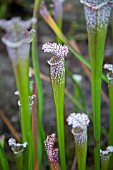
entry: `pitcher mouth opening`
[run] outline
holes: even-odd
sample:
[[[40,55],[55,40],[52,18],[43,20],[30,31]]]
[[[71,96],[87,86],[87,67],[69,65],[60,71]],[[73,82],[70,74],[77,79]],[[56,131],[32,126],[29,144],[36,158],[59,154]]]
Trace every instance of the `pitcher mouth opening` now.
[[[78,136],[80,136],[81,134],[81,136],[86,134],[86,129],[80,128],[82,127],[76,127],[78,128],[73,128],[72,130],[72,134]]]
[[[14,42],[13,43],[10,39],[10,35],[8,34],[6,34],[3,38],[2,36],[2,41],[7,47],[16,48],[17,48],[23,45],[24,44],[30,44],[28,43],[32,42],[33,35],[35,31],[36,30],[32,30],[28,32],[27,30],[26,33],[23,37],[24,38],[18,41]]]
[[[47,61],[50,66],[60,65],[58,64],[62,63],[63,59],[64,58],[60,57],[54,56],[49,60]]]

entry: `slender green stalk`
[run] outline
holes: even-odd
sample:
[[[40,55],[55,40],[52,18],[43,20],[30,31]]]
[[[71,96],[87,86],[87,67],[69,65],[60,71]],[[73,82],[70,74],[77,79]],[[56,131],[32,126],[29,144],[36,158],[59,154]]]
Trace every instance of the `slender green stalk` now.
[[[78,90],[74,85],[74,98],[79,101],[80,97],[80,95]],[[78,113],[76,112],[78,112],[78,109],[75,104],[74,108],[74,112]]]
[[[0,18],[2,18],[6,17],[6,13],[8,5],[8,1],[6,0],[5,0],[1,2],[0,9]]]
[[[62,16],[60,16],[56,22],[60,30],[62,30]],[[57,35],[56,40],[57,38],[57,43],[59,43],[59,44],[63,42],[61,40]]]
[[[20,110],[20,117],[22,132],[22,141],[25,142],[27,141],[28,143],[28,150],[26,148],[25,154],[26,152],[26,156],[24,157],[26,161],[25,161],[29,168],[32,167],[33,169],[34,165],[34,147],[32,135],[31,126],[31,118],[29,104],[29,78],[28,74],[29,70],[29,59],[23,61],[22,62],[17,64],[13,64],[14,71],[16,80],[17,88],[19,92],[20,98],[21,107]],[[30,153],[28,155],[27,151],[28,152]],[[29,158],[29,163],[28,161]]]
[[[82,100],[82,105],[84,108],[85,110],[85,101],[83,93],[79,83],[74,79],[73,75],[70,70],[66,67],[65,66],[66,72],[66,73],[70,78],[75,85],[80,96]]]
[[[3,149],[4,149],[5,141],[5,137],[6,136],[2,135],[0,137],[0,144]]]
[[[104,30],[102,31],[97,30],[95,34],[92,34],[88,33],[89,48],[89,52],[92,69],[91,70],[92,75],[91,79],[92,83],[92,102],[93,114],[94,132],[94,140],[95,144],[94,149],[94,156],[95,168],[96,170],[100,169],[100,154],[99,156],[100,150],[100,127],[101,121],[100,123],[100,118],[101,96],[101,84],[102,72],[102,68],[104,52],[104,46],[106,34],[106,30],[102,29]]]
[[[32,88],[31,87],[32,90],[31,91],[32,95],[33,93],[32,98],[34,94],[34,98],[31,99],[33,99],[32,112],[32,130],[34,142],[35,154],[35,155],[34,170],[38,170],[38,141],[37,143],[38,139],[37,126],[37,104],[38,106],[37,99],[37,93],[36,82],[32,82],[31,80]]]
[[[22,105],[20,113],[21,126],[22,130],[22,138],[23,142],[25,142],[27,138],[27,134],[26,136],[27,130],[31,129],[31,122],[30,118],[31,118],[30,114],[29,105],[29,82],[28,71],[29,65],[29,61],[28,59],[22,62],[17,64],[13,64],[14,71],[16,80],[17,88],[19,92],[21,104]],[[25,122],[23,121],[27,119],[28,116],[29,118],[29,122]]]
[[[32,44],[32,58],[33,66],[35,74],[36,86],[37,86],[38,98],[38,110],[37,108],[38,113],[37,116],[38,128],[37,133],[38,133],[37,137],[38,135],[38,165],[40,170],[41,168],[42,154],[43,142],[45,139],[45,135],[42,122],[43,105],[43,92],[42,83],[40,77],[40,73],[39,62],[37,56],[38,58],[37,42],[37,23],[33,23],[32,28],[35,29],[36,33],[36,35],[33,39]],[[40,1],[41,0],[35,0],[33,15],[37,20],[39,18],[37,18],[38,16],[38,12]]]
[[[105,160],[101,160],[101,170],[108,170],[109,163],[109,159]]]
[[[113,44],[113,11],[111,11],[111,34],[112,38],[111,36],[112,40],[112,46]]]
[[[110,124],[109,127],[110,125],[109,130],[109,145],[112,145],[113,147],[113,73],[111,72],[110,71],[107,75],[109,81],[108,86],[109,94],[110,108]],[[109,166],[109,170],[112,170],[113,168],[113,153],[110,158],[110,159],[109,163],[110,161]]]
[[[23,155],[15,155],[15,159],[17,168],[17,170],[23,170]]]
[[[109,145],[113,145],[113,72],[112,74],[111,72],[107,74],[109,82],[108,85],[109,94],[110,106],[110,126],[109,139]]]
[[[7,159],[4,151],[0,143],[0,160],[3,170],[9,170],[9,167]]]
[[[61,169],[65,170],[66,169],[65,156],[65,149],[64,134],[64,95],[65,79],[65,70],[63,70],[62,78],[61,76],[55,79],[53,79],[52,70],[50,67],[51,70],[50,72],[51,78],[51,80],[53,92],[54,99],[56,111],[56,117],[57,125],[58,141],[59,151],[60,157]],[[60,69],[60,67],[57,68]],[[63,67],[65,66],[61,66]],[[63,69],[65,68],[61,68]]]
[[[112,170],[113,168],[113,152],[112,154],[109,161],[109,170]]]
[[[91,120],[93,120],[92,117],[92,115],[88,112],[86,110],[82,104],[74,97],[71,95],[71,93],[66,90],[65,89],[65,93],[67,96],[71,101],[72,102],[73,102],[78,109],[84,112],[89,116]]]
[[[64,90],[65,84],[65,80],[64,76],[62,81],[64,82],[64,83],[63,83],[60,85],[57,80],[52,83],[52,86],[54,99],[56,111],[56,117],[57,125],[58,141],[59,149],[60,159],[61,165],[61,169],[65,170],[66,169],[65,156],[65,150],[64,135]]]
[[[54,8],[53,15],[55,19],[57,25],[62,32],[62,23],[63,19],[62,21],[63,15],[63,1],[56,1],[54,0]],[[62,40],[57,36],[56,35],[56,40],[58,44],[62,43]]]
[[[85,143],[81,146],[77,145],[77,143],[75,143],[75,147],[77,159],[78,166],[78,170],[86,170],[86,159],[87,153],[86,155],[87,151],[87,142]]]

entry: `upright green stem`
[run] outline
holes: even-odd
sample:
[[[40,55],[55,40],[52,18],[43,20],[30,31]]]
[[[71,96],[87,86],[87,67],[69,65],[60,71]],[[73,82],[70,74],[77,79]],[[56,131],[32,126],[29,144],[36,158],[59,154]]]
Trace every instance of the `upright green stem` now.
[[[95,168],[96,170],[100,169],[100,134],[100,124],[101,124],[100,120],[100,116],[101,98],[101,88],[102,72],[102,68],[104,52],[104,46],[106,34],[106,29],[103,29],[103,32],[102,30],[98,30],[94,33],[88,33],[89,48],[89,52],[91,65],[91,71],[92,75],[91,79],[92,87],[92,102],[93,114],[94,132],[94,156]]]
[[[62,30],[62,16],[60,16],[56,22],[60,30]],[[61,40],[57,35],[56,40],[57,38],[57,43],[59,43],[59,44],[63,42]]]
[[[113,46],[113,10],[111,13],[111,32],[112,44]],[[113,61],[113,60],[112,59],[112,61]]]
[[[24,143],[27,139],[27,132],[30,128],[31,130],[31,122],[30,118],[31,118],[30,114],[29,105],[29,82],[28,71],[29,65],[29,61],[28,59],[24,61],[21,61],[23,62],[17,64],[13,64],[14,71],[16,80],[17,88],[19,91],[20,99],[22,107],[21,106],[20,118],[21,122],[22,134],[22,139]],[[28,119],[29,117],[28,122],[24,122],[24,119],[25,121],[28,116]]]
[[[18,155],[15,155],[16,164],[17,166],[17,170],[23,170],[23,155],[21,154],[22,155],[16,154]]]
[[[8,5],[8,1],[6,0],[5,0],[1,2],[0,9],[1,13],[0,11],[0,18],[2,18],[6,17],[6,13]]]
[[[20,117],[22,132],[22,141],[25,142],[27,141],[28,143],[28,150],[26,147],[25,154],[26,152],[25,161],[29,168],[33,168],[34,166],[34,147],[32,133],[31,123],[31,119],[29,103],[29,78],[28,74],[29,70],[29,59],[27,59],[23,61],[15,64],[13,64],[14,71],[16,80],[17,88],[19,92],[20,98],[21,109],[20,110]]]
[[[85,110],[86,110],[85,103],[85,101],[83,93],[79,83],[74,79],[73,75],[70,70],[66,67],[65,66],[66,72],[66,73],[72,81],[76,87],[77,91],[79,94],[82,100],[82,106],[84,109]],[[85,111],[85,113],[86,113],[86,112]]]
[[[4,151],[0,143],[0,160],[3,170],[10,170],[9,167],[7,159]]]
[[[109,94],[110,108],[110,120],[109,135],[109,145],[112,145],[113,147],[113,73],[111,72],[110,71],[107,75],[109,81],[108,86]],[[113,168],[113,153],[110,158],[110,159],[109,163],[110,161],[109,166],[109,170],[112,170]]]
[[[105,160],[101,160],[101,170],[108,170],[109,160],[109,159]]]
[[[56,19],[56,23],[58,26],[61,32],[62,30],[62,22],[63,12],[62,10],[60,16]],[[59,45],[60,43],[61,45],[62,41],[59,37],[60,36],[56,36],[56,40]],[[61,3],[60,5],[62,5]],[[62,6],[62,8],[63,8],[63,7]]]
[[[83,144],[85,145],[79,146],[76,144],[75,145],[77,160],[78,166],[78,170],[86,170],[86,159],[87,147],[87,143]]]
[[[64,132],[64,96],[65,80],[65,70],[64,63],[63,59],[59,59],[55,56],[49,61],[51,62],[50,69],[50,73],[51,81],[53,92],[55,106],[56,112],[57,129],[58,137],[59,154],[60,156],[61,169],[66,170],[65,153],[65,149]]]
[[[40,129],[42,130],[40,131],[43,131],[42,128],[43,130],[42,125],[42,119],[43,103],[43,94],[42,83],[40,77],[39,63],[37,58],[38,54],[38,51],[36,50],[37,48],[37,23],[34,23],[32,26],[33,30],[34,28],[36,32],[36,36],[34,36],[32,43],[32,55],[33,65],[35,73],[35,75],[36,83],[38,91],[38,100],[39,98],[38,103],[38,116],[40,117],[38,117],[40,125],[41,125]],[[40,0],[35,0],[35,2],[33,16],[37,18],[38,16],[38,11]]]
[[[56,82],[54,82],[52,86],[53,90],[54,99],[56,111],[56,115],[57,127],[58,139],[59,151],[60,155],[61,169],[65,170],[66,169],[65,156],[65,150],[64,135],[64,91],[65,83],[61,83],[63,84],[59,86],[60,85]]]
[[[38,95],[38,110],[37,108],[38,112],[37,117],[38,127],[38,131],[37,129],[38,135],[37,135],[38,137],[38,163],[39,169],[41,168],[42,152],[42,147],[45,137],[44,131],[43,128],[42,121],[43,105],[43,92],[42,83],[40,77],[40,72],[38,59],[37,56],[38,58],[37,43],[37,23],[34,23],[32,26],[33,30],[34,28],[36,32],[36,36],[33,38],[32,45],[32,58],[33,66],[35,74],[35,78],[37,87]],[[34,18],[35,16],[36,20],[38,16],[38,12],[40,1],[40,0],[35,0],[33,15]]]
[[[107,74],[109,82],[108,85],[109,94],[110,104],[110,126],[109,139],[109,145],[113,145],[113,73],[109,73]]]
[[[63,1],[56,1],[54,0],[54,9],[53,14],[57,25],[62,32],[62,25],[63,19],[62,21],[63,13]],[[56,35],[56,40],[58,44],[62,43],[62,41],[59,37],[59,36]]]

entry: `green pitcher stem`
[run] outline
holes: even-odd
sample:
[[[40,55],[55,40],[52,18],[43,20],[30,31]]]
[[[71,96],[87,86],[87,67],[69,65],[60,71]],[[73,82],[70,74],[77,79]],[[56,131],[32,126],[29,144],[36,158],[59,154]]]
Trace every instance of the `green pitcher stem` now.
[[[72,134],[74,135],[75,143],[75,148],[77,160],[78,166],[78,170],[86,170],[86,165],[87,151],[87,128],[82,129],[78,128],[73,129],[75,128],[72,129]]]
[[[23,170],[23,155],[21,154],[22,155],[17,154],[16,156],[15,154],[15,158],[17,169],[18,170]]]
[[[22,133],[22,140],[23,142],[27,141],[28,143],[28,147],[27,147],[25,152],[26,158],[25,157],[26,163],[27,165],[28,163],[28,167],[34,167],[34,147],[32,134],[31,119],[29,103],[29,75],[28,77],[29,69],[29,59],[26,59],[21,62],[13,64],[14,71],[16,80],[17,88],[19,92],[20,98],[21,109],[20,110],[20,117]]]
[[[37,43],[37,37],[38,36],[35,36],[33,37],[32,46],[32,54],[33,66],[35,74],[35,78],[37,87],[38,95],[38,124],[39,128],[38,126],[38,132],[40,129],[40,131],[43,141],[45,140],[45,135],[42,122],[43,104],[43,90],[42,83],[40,77],[40,73],[39,62],[37,56],[38,56]],[[33,13],[33,17],[37,17],[36,18],[38,17],[38,12],[40,1],[41,0],[35,0],[34,10]],[[36,33],[36,35],[37,35],[37,23],[33,23],[32,28],[35,29]]]
[[[113,136],[112,138],[113,134],[113,72],[112,74],[111,72],[107,74],[109,82],[108,85],[109,94],[110,104],[110,126],[109,139],[109,145],[113,145]]]
[[[63,1],[54,1],[54,4],[53,15],[57,25],[59,27],[60,31],[62,31],[63,17]],[[62,41],[59,37],[59,36],[56,35],[56,40],[59,45],[60,43],[61,45]]]
[[[64,89],[65,83],[59,84],[58,84],[57,80],[52,84],[54,99],[56,111],[56,115],[57,127],[58,139],[59,153],[60,155],[61,169],[65,170],[66,169],[65,156],[65,148],[64,133]]]
[[[108,87],[109,91],[110,105],[110,129],[109,140],[109,144],[112,145],[113,145],[113,83],[111,86],[109,83]]]
[[[42,154],[43,146],[43,142],[45,139],[45,133],[43,127],[42,121],[43,111],[43,90],[42,83],[40,77],[40,71],[38,57],[38,53],[37,42],[38,38],[37,35],[38,37],[37,28],[37,23],[33,23],[35,24],[32,24],[32,28],[35,29],[36,33],[36,35],[33,39],[32,44],[32,58],[33,66],[35,74],[36,86],[37,86],[38,100],[37,117],[38,127],[37,125],[38,130],[37,128],[38,146],[38,168],[41,169]],[[33,15],[33,17],[35,17],[38,21],[38,12],[39,8],[40,0],[35,0]]]
[[[27,131],[30,130],[31,130],[31,120],[29,104],[29,82],[28,71],[29,65],[29,61],[27,58],[27,60],[20,62],[22,63],[13,64],[14,71],[16,79],[17,88],[19,92],[20,97],[21,109],[20,115],[22,130],[22,140],[24,143],[27,139]],[[28,121],[25,121],[26,120]]]
[[[51,57],[50,63],[51,61],[50,70],[50,75],[51,81],[53,92],[55,106],[56,112],[56,119],[57,127],[58,139],[59,153],[60,157],[61,169],[66,170],[65,153],[65,148],[64,131],[64,96],[65,80],[65,72],[64,61],[62,58],[61,62],[55,55],[52,59]]]
[[[109,159],[105,160],[101,160],[101,170],[108,170],[109,160]]]
[[[109,72],[107,75],[109,81],[108,86],[109,95],[110,107],[110,125],[109,130],[110,128],[109,133],[109,145],[112,145],[113,147],[113,73]],[[109,165],[109,170],[112,170],[113,168],[113,153],[110,158]]]
[[[94,132],[94,169],[99,170],[100,168],[100,127],[101,122],[100,119],[100,115],[101,109],[100,111],[101,105],[101,90],[102,72],[103,59],[104,53],[104,47],[106,35],[106,30],[104,27],[103,30],[96,30],[96,32],[94,33],[88,33],[89,48],[89,52],[91,65],[92,79],[91,77],[92,85],[92,102],[93,114]]]
[[[57,24],[60,30],[62,31],[62,14],[56,21]],[[58,44],[61,44],[62,42],[62,40],[57,36],[56,35],[56,40]]]
[[[7,158],[3,149],[0,143],[0,160],[1,164],[0,162],[0,168],[2,165],[2,169],[5,170],[10,170],[9,167],[8,163]]]
[[[85,143],[80,146],[76,143],[75,146],[76,153],[78,166],[78,170],[86,170],[86,163],[87,149],[87,143]]]

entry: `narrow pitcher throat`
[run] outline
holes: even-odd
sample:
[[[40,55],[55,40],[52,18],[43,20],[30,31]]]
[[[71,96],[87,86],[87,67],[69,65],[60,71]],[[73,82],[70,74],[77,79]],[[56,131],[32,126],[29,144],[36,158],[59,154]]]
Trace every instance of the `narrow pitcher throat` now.
[[[83,130],[80,126],[80,129],[78,126],[77,128],[73,128],[72,131],[71,131],[74,136],[75,142],[76,144],[80,146],[86,144],[87,142],[87,130],[86,126]]]

